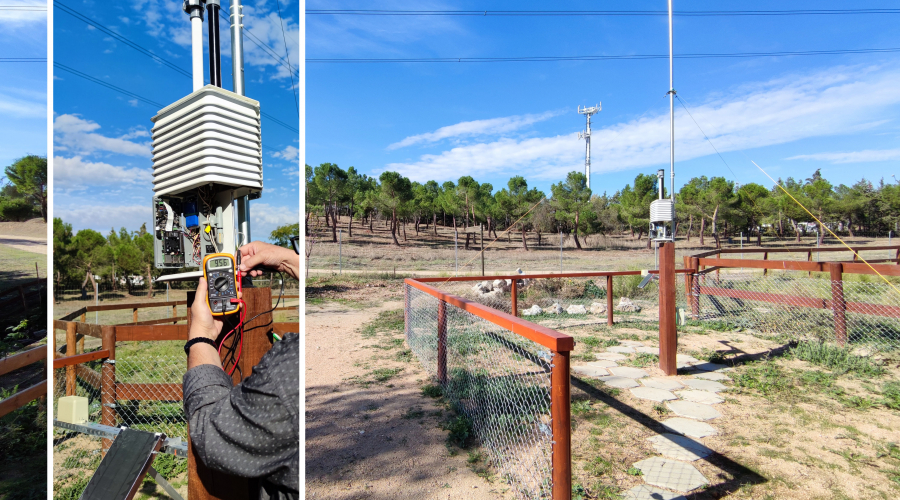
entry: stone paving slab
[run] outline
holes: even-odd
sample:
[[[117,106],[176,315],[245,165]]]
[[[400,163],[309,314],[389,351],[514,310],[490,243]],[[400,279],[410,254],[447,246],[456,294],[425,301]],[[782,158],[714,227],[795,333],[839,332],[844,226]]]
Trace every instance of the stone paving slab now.
[[[688,401],[698,403],[707,404],[709,405],[722,403],[724,399],[713,392],[701,390],[685,390],[681,391],[676,391],[675,394],[682,399]]]
[[[599,380],[603,381],[607,385],[618,388],[629,388],[638,387],[639,385],[634,379],[625,377],[615,376],[608,376],[604,377],[599,377]]]
[[[627,359],[627,356],[619,353],[606,352],[604,353],[595,353],[594,355],[598,360],[617,361]]]
[[[643,347],[644,345],[642,342],[629,340],[621,340],[620,343],[622,345],[632,347]]]
[[[717,372],[705,372],[701,373],[695,374],[695,378],[716,381],[730,381],[731,379],[725,375],[721,373]]]
[[[648,485],[639,485],[624,492],[622,497],[626,500],[688,500],[682,495]]]
[[[725,385],[715,381],[698,379],[687,379],[682,382],[687,386],[693,389],[715,392],[724,391],[728,389]]]
[[[724,365],[712,363],[705,362],[701,363],[697,363],[693,366],[699,370],[711,372],[716,371],[729,371],[732,369]]]
[[[684,385],[676,379],[669,377],[652,377],[640,379],[640,382],[646,387],[670,391],[674,390],[683,389]]]
[[[696,438],[701,438],[718,434],[716,429],[708,424],[694,420],[680,417],[673,417],[661,422],[662,425],[673,432],[684,435]]]
[[[685,363],[695,363],[699,361],[699,360],[689,355],[683,354],[676,354],[676,362]]]
[[[678,399],[670,391],[648,387],[637,387],[630,390],[634,396],[643,399],[660,402]]]
[[[709,405],[680,400],[666,403],[668,408],[677,415],[700,420],[710,420],[723,416],[719,412]]]
[[[606,351],[609,352],[616,353],[631,354],[635,352],[633,347],[623,346],[615,346],[606,348]]]
[[[589,365],[572,366],[572,371],[582,376],[591,377],[602,377],[610,375],[608,371],[605,367],[600,366]]]
[[[652,347],[643,346],[639,347],[635,347],[635,351],[638,353],[642,353],[658,355],[659,353],[659,348],[655,347]]]
[[[606,368],[615,367],[619,365],[614,361],[606,360],[597,360],[599,361],[595,361],[587,363],[587,365],[602,367]]]
[[[646,439],[651,442],[655,450],[667,458],[682,460],[694,461],[708,456],[712,454],[713,450],[696,441],[685,436],[675,434],[666,433]]]
[[[642,471],[645,482],[651,485],[666,488],[680,492],[688,492],[710,483],[693,465],[686,463],[659,457],[654,457],[634,463],[634,466]]]
[[[610,374],[621,377],[626,377],[634,379],[638,379],[648,377],[649,373],[644,370],[638,368],[630,367],[620,366],[618,367],[610,368]]]

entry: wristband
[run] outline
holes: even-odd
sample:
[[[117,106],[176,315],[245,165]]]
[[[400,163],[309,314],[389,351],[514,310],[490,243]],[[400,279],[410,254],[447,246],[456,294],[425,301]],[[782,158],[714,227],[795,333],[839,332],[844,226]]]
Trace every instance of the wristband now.
[[[215,348],[216,344],[214,340],[210,339],[207,337],[197,337],[190,340],[184,345],[184,350],[186,355],[189,355],[190,348],[194,345],[198,343],[205,343],[210,345]]]

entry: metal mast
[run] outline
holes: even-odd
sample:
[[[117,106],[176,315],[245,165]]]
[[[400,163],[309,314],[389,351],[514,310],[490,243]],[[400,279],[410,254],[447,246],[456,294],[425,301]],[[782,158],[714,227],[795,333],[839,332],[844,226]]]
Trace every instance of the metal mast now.
[[[243,17],[241,0],[230,0],[230,31],[231,37],[233,89],[236,94],[245,95],[244,78],[243,39],[243,26],[242,21]],[[250,227],[250,199],[249,194],[236,199],[238,232],[240,239],[237,244],[240,246],[251,242]]]
[[[671,195],[671,199],[675,201],[674,175],[675,177],[674,166],[674,98],[676,94],[673,81],[673,24],[672,20],[673,4],[673,0],[668,0],[669,46],[669,57],[670,89],[668,93],[670,100],[670,170],[671,180],[670,185]]]
[[[590,141],[591,127],[590,129],[591,119],[591,115],[598,113],[601,109],[601,105],[599,103],[593,107],[578,108],[578,113],[586,115],[586,127],[585,131],[579,133],[579,139],[586,139],[585,173],[587,184],[587,188],[590,189],[590,181],[591,177],[590,166],[591,165],[590,158],[591,146]]]

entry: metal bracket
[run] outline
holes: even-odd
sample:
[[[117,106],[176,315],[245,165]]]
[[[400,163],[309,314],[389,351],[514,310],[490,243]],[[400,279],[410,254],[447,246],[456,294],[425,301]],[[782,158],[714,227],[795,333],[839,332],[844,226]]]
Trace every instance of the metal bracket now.
[[[151,466],[148,471],[148,474],[175,500],[184,500],[182,496],[168,483],[164,477],[160,474]]]
[[[90,422],[86,422],[75,424],[64,422],[54,419],[54,427],[56,427],[80,433],[110,439],[115,439],[122,430],[119,428]],[[168,437],[163,444],[160,452],[174,455],[183,458],[187,458],[187,444],[179,437]]]

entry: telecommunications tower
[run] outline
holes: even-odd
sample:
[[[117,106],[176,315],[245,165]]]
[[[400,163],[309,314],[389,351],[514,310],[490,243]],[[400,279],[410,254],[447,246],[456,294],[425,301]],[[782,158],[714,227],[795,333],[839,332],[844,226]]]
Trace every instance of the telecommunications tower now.
[[[585,177],[586,176],[588,190],[590,188],[590,164],[591,166],[590,158],[591,146],[590,142],[591,128],[590,129],[591,121],[591,116],[601,111],[601,105],[598,104],[593,107],[578,108],[578,113],[581,114],[586,115],[586,127],[585,131],[578,134],[578,138],[587,140],[586,141]]]

